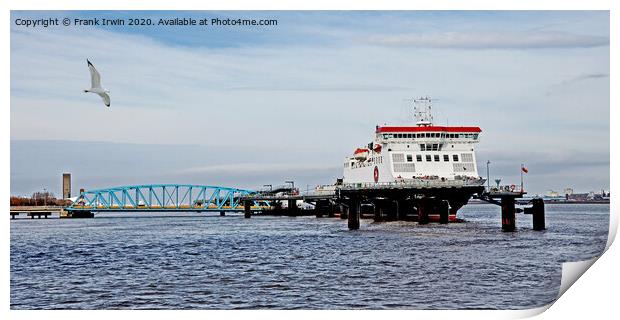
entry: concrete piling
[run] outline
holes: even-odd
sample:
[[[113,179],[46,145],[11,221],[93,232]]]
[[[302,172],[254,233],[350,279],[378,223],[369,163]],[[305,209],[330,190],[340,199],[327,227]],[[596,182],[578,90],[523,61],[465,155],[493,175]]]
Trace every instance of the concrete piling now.
[[[383,211],[383,207],[381,202],[379,201],[378,201],[374,203],[374,217],[373,217],[375,222],[381,222],[383,219],[382,215]]]
[[[334,213],[334,205],[330,200],[328,210],[328,216],[329,218],[333,218],[335,216]]]
[[[532,200],[532,212],[533,230],[539,231],[544,230],[545,230],[545,212],[544,203],[543,199],[537,198]]]
[[[511,197],[501,197],[501,207],[502,231],[509,232],[515,231],[516,227],[515,208],[515,198]]]
[[[251,218],[251,208],[252,202],[250,201],[245,201],[244,204],[244,217],[247,218]]]
[[[448,224],[449,220],[449,205],[448,201],[444,200],[440,201],[442,202],[439,202],[438,208],[440,219],[440,224]]]
[[[354,201],[351,201],[351,205],[349,206],[348,221],[348,226],[349,230],[358,230],[360,226],[360,204],[356,200],[352,200]]]
[[[394,221],[396,220],[398,216],[397,214],[399,210],[399,206],[398,201],[394,200],[389,202],[388,202],[385,207],[383,219],[385,221]]]
[[[407,201],[403,199],[401,199],[396,201],[397,203],[397,219],[400,220],[406,220],[407,218],[407,211],[408,207],[407,205]]]
[[[322,218],[323,216],[323,210],[325,209],[326,205],[323,201],[318,201],[315,203],[315,207],[314,209],[316,218]]]
[[[288,202],[288,215],[291,216],[296,216],[297,214],[297,201],[293,199],[289,199]]]
[[[430,208],[431,210],[430,202],[428,198],[422,198],[418,203],[417,209],[418,215],[418,224],[422,225],[430,223],[429,222],[429,218],[428,216]]]

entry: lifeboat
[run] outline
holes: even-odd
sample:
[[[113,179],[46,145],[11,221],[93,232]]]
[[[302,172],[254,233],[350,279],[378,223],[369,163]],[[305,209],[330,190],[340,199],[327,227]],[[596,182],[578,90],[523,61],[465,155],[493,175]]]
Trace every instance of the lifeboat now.
[[[368,158],[369,150],[366,148],[357,148],[354,152],[354,158],[359,161],[363,161],[367,159]]]

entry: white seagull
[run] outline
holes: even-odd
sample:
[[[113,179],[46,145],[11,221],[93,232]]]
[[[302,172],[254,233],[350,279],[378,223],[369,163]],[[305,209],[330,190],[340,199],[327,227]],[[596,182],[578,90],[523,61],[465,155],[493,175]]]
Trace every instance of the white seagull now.
[[[110,90],[106,90],[101,87],[100,75],[91,62],[87,58],[87,63],[90,71],[91,79],[91,89],[85,89],[84,92],[86,93],[90,92],[99,95],[103,100],[106,106],[110,108],[110,98],[108,94]]]

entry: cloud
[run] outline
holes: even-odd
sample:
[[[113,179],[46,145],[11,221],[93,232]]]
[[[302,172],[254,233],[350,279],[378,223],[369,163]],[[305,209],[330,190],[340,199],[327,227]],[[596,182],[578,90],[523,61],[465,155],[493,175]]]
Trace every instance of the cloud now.
[[[478,125],[484,129],[479,151],[489,151],[491,161],[505,151],[519,161],[529,162],[527,151],[533,149],[559,153],[572,148],[585,148],[584,153],[600,154],[609,151],[609,86],[604,81],[609,68],[609,48],[603,45],[587,47],[582,50],[565,50],[555,33],[555,46],[545,50],[521,50],[524,46],[549,46],[549,41],[535,40],[528,33],[496,32],[493,23],[484,20],[474,29],[452,27],[438,28],[464,30],[457,33],[438,33],[437,28],[421,30],[414,39],[425,50],[411,50],[410,44],[372,45],[359,39],[367,31],[337,20],[339,32],[323,42],[286,34],[286,42],[272,37],[269,41],[245,43],[243,39],[232,47],[210,46],[212,36],[207,29],[196,35],[204,41],[196,45],[179,45],[147,34],[114,32],[90,28],[26,29],[11,28],[11,139],[78,140],[95,148],[84,151],[85,146],[66,148],[47,168],[49,172],[61,172],[66,163],[89,165],[78,174],[91,176],[85,185],[102,186],[158,180],[172,182],[205,182],[236,186],[277,182],[294,173],[301,181],[331,182],[334,176],[343,173],[339,166],[344,156],[372,140],[374,125],[384,123],[411,123],[411,106],[402,99],[429,94],[440,101],[434,110],[437,124]],[[85,60],[88,56],[101,72],[103,85],[111,91],[113,108],[103,108],[99,98],[81,92],[90,82]],[[138,144],[197,145],[196,149],[182,150],[171,148],[149,152],[137,147],[117,149],[108,145],[93,145],[89,141],[125,142]],[[20,158],[12,162],[11,174],[32,175],[29,170],[42,163],[28,164],[23,159],[51,159],[34,153],[34,148],[24,148],[14,153]],[[546,88],[573,78],[580,85],[557,95],[545,96]],[[393,27],[395,38],[404,37],[395,32],[419,28],[428,23],[445,26],[430,18],[411,28],[406,24]],[[472,46],[499,46],[498,41],[505,50],[471,50]],[[588,117],[583,117],[583,101],[588,101]],[[11,186],[28,190],[21,179]],[[597,171],[597,175],[607,178],[609,169]],[[310,31],[315,39],[323,37],[323,33]],[[565,163],[583,163],[567,156]],[[317,23],[300,21],[299,28]],[[553,38],[551,33],[543,33],[542,39]],[[32,180],[28,186],[43,185]],[[388,18],[375,19],[376,25]],[[47,181],[58,181],[56,174]],[[236,169],[244,175],[233,175]]]
[[[605,46],[609,46],[609,38],[605,37],[552,32],[520,33],[497,33],[493,32],[477,33],[470,33],[448,32],[442,33],[401,34],[391,35],[378,35],[372,36],[367,39],[367,43],[386,46],[397,46],[427,48],[454,49],[550,49],[585,48]]]
[[[590,74],[584,74],[562,81],[561,85],[562,84],[570,84],[578,82],[587,80],[604,79],[608,79],[610,75],[608,74],[610,73],[592,73]]]
[[[570,77],[550,86],[546,92],[546,96],[558,95],[565,95],[569,91],[574,91],[576,86],[580,85],[582,86],[587,85],[591,85],[590,81],[597,80],[607,80],[607,87],[609,84],[609,73],[605,72],[597,72],[595,73],[585,73],[575,76]]]
[[[318,171],[339,169],[341,166],[301,163],[231,163],[229,164],[225,164],[204,166],[188,168],[181,171],[181,173],[232,173],[236,174],[259,173],[264,173],[286,171]]]
[[[371,85],[352,85],[344,86],[340,84],[334,84],[330,85],[319,85],[293,86],[281,85],[283,86],[254,86],[236,87],[230,88],[230,90],[249,91],[295,91],[318,92],[322,91],[325,92],[348,91],[350,92],[361,91],[367,92],[372,91],[398,91],[411,90],[414,88],[403,86],[393,86]]]

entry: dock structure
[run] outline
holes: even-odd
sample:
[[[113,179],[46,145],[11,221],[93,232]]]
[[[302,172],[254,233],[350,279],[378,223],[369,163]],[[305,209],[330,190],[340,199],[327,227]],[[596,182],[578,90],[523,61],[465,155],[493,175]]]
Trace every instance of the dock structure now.
[[[507,187],[486,189],[481,179],[464,178],[455,180],[437,179],[419,179],[391,182],[359,183],[344,183],[340,180],[334,185],[319,186],[313,191],[302,194],[293,186],[283,186],[260,191],[202,185],[185,185],[167,184],[127,186],[85,191],[81,189],[77,200],[67,207],[54,208],[62,218],[92,218],[96,212],[146,212],[150,211],[165,212],[219,212],[220,216],[225,216],[226,212],[242,212],[245,218],[251,218],[254,214],[294,216],[311,214],[317,217],[339,217],[347,220],[348,228],[354,230],[360,229],[360,219],[371,217],[375,222],[400,220],[415,221],[422,225],[434,222],[445,224],[458,221],[457,212],[473,198],[479,199],[500,206],[502,230],[507,232],[516,231],[516,213],[532,214],[533,230],[545,230],[544,203],[541,198],[530,201],[532,206],[521,209],[516,207],[516,199],[522,198],[527,193]],[[11,207],[11,218],[26,212],[30,217],[47,218],[53,210],[48,208]],[[313,210],[300,207],[300,203],[310,204]]]
[[[472,198],[477,198],[501,207],[501,217],[502,230],[507,232],[516,231],[516,212],[522,212],[533,215],[533,230],[545,230],[543,199],[535,199],[530,207],[522,209],[516,207],[516,198],[522,198],[525,192],[511,190],[504,188],[490,191],[475,181],[438,181],[423,181],[386,183],[346,184],[326,186],[308,194],[277,194],[265,193],[249,194],[242,197],[241,201],[248,203],[252,201],[268,201],[275,206],[271,209],[280,214],[295,216],[299,210],[297,201],[313,204],[316,217],[334,217],[337,209],[341,218],[347,220],[349,230],[357,230],[360,226],[360,219],[368,212],[376,222],[401,220],[416,221],[420,224],[435,222],[442,224],[458,221],[455,213]],[[287,203],[287,209],[277,209],[278,203]],[[246,218],[251,216],[246,209]],[[269,210],[262,212],[269,214]]]
[[[532,215],[532,229],[538,231],[545,230],[545,218],[544,201],[539,198],[532,199],[531,202],[532,206],[521,209],[515,207],[516,199],[521,198],[527,193],[523,191],[516,191],[503,188],[495,188],[477,195],[476,198],[501,207],[501,213],[502,231],[511,232],[516,230],[516,213],[521,212]]]
[[[42,217],[46,219],[54,213],[54,212],[61,213],[64,207],[58,206],[10,206],[10,213],[11,219],[15,219],[16,216],[23,214],[32,219],[36,218],[40,219]]]
[[[359,220],[365,213],[369,213],[375,221],[387,221],[402,220],[417,221],[422,224],[433,222],[448,223],[448,221],[456,221],[456,213],[473,195],[484,191],[484,187],[469,181],[438,181],[420,181],[387,183],[343,184],[319,188],[313,192],[302,195],[298,194],[251,194],[243,197],[242,201],[269,201],[274,204],[286,202],[288,215],[295,215],[297,210],[296,201],[302,201],[313,205],[316,217],[335,217],[335,211],[339,211],[340,217],[348,220],[349,229],[359,229]]]

